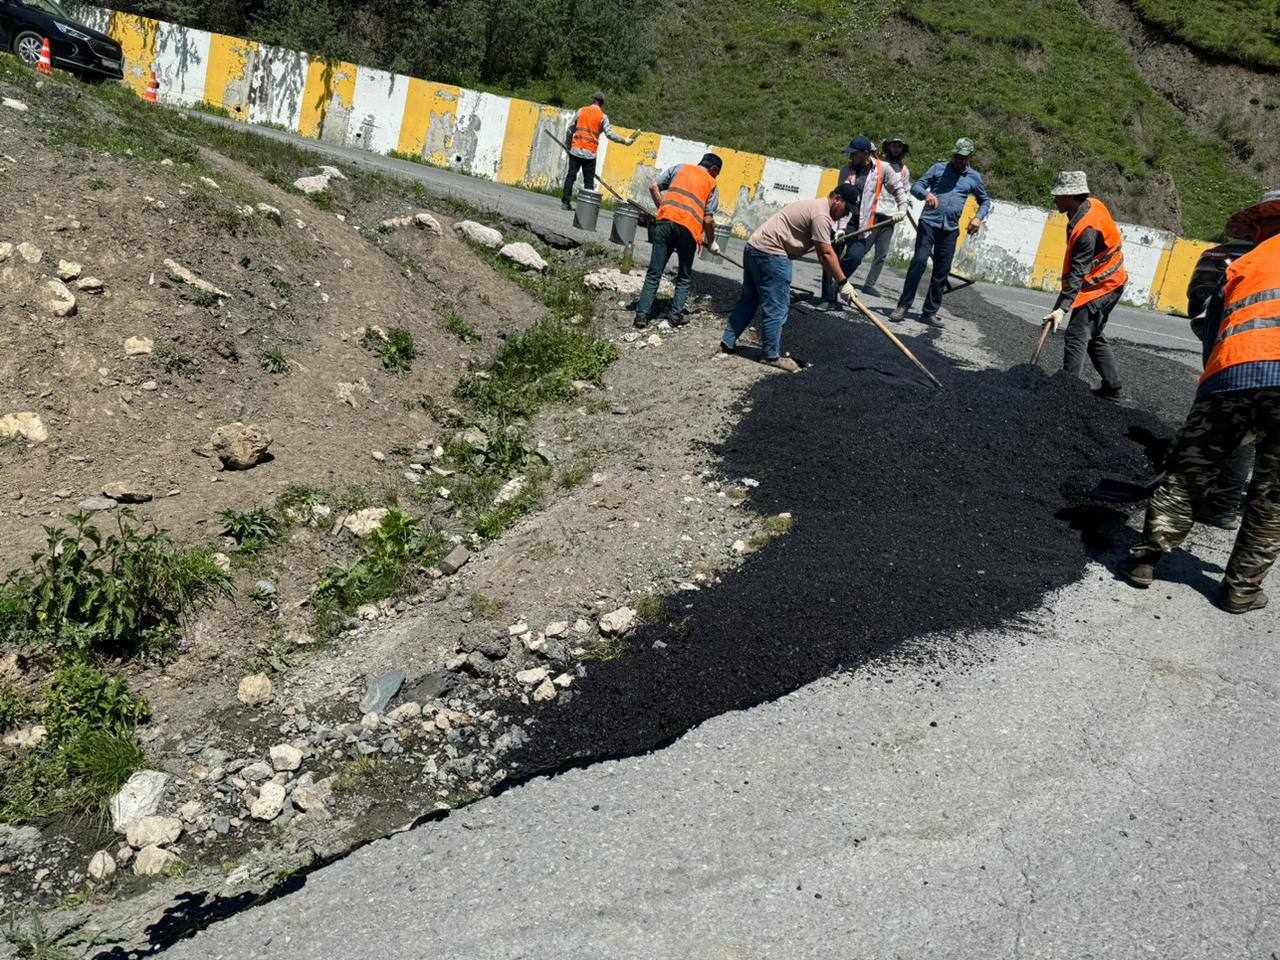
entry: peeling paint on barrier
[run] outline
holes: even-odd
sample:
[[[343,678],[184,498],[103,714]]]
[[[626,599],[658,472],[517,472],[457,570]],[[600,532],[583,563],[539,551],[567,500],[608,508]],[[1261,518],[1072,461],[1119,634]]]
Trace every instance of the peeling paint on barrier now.
[[[211,105],[225,109],[233,118],[247,120],[253,61],[257,50],[257,43],[219,34],[213,34],[210,42],[208,66],[206,73],[204,100]]]
[[[308,64],[307,77],[302,98],[298,131],[305,136],[336,143],[345,142],[347,121],[354,97],[357,67],[347,62],[313,59]]]
[[[162,22],[156,34],[154,68],[158,76],[160,101],[185,106],[205,100],[205,87],[212,35],[204,31],[185,28]]]

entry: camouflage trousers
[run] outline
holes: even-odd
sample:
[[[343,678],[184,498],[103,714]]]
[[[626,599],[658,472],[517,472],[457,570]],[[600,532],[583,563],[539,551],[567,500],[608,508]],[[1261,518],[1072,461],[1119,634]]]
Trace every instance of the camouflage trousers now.
[[[1195,402],[1180,433],[1170,449],[1166,463],[1166,476],[1150,498],[1141,541],[1129,551],[1133,558],[1152,562],[1179,546],[1192,528],[1194,506],[1210,488],[1242,442],[1256,442],[1256,460],[1235,545],[1225,571],[1224,586],[1245,597],[1258,592],[1280,549],[1280,388],[1266,388],[1213,395]]]

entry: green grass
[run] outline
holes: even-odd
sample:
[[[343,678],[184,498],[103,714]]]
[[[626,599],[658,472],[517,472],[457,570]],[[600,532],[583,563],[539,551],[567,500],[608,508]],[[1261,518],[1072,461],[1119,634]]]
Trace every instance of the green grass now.
[[[340,771],[336,774],[332,784],[332,789],[336,792],[343,792],[351,790],[373,777],[381,766],[381,761],[379,757],[372,755],[355,757],[346,763]]]
[[[383,335],[374,330],[367,331],[362,340],[362,345],[378,357],[385,369],[398,374],[408,373],[412,368],[412,364],[418,354],[411,334],[402,328],[392,328]]]
[[[189,355],[174,347],[165,345],[157,348],[153,352],[154,357],[164,371],[168,373],[190,379],[198,374],[198,367],[194,359]],[[216,304],[217,297],[209,294]]]
[[[1280,68],[1280,3],[1271,0],[1128,0],[1142,17],[1184,43],[1217,56],[1272,68]]]
[[[450,306],[444,311],[444,328],[464,343],[476,343],[482,339],[478,331],[468,323],[456,307]]]
[[[290,369],[289,361],[282,348],[274,347],[263,351],[260,355],[259,360],[260,368],[271,375],[283,375],[288,373]]]
[[[15,911],[10,917],[5,933],[6,942],[14,948],[14,955],[23,960],[73,960],[74,954],[58,945],[58,938],[46,928],[40,915],[34,915],[25,927],[20,925]]]
[[[267,547],[280,541],[283,535],[282,522],[276,515],[262,508],[255,508],[247,511],[223,510],[217,515],[224,525],[221,535],[231,537],[237,545],[236,552],[246,555],[257,554]]]

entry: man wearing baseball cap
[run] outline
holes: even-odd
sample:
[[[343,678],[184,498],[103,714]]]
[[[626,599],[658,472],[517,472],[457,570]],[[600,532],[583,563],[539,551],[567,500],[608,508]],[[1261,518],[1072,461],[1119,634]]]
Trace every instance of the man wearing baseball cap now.
[[[1067,215],[1067,244],[1061,278],[1061,292],[1053,310],[1042,320],[1057,331],[1070,316],[1065,335],[1063,370],[1080,377],[1086,352],[1103,382],[1094,395],[1112,401],[1118,401],[1122,391],[1113,351],[1103,332],[1110,315],[1121,298],[1127,279],[1120,231],[1106,206],[1099,199],[1090,196],[1086,173],[1082,171],[1060,171],[1052,190],[1056,210]]]
[[[1217,603],[1228,612],[1241,614],[1267,606],[1268,599],[1261,585],[1280,551],[1280,189],[1266,193],[1260,202],[1233,215],[1226,226],[1229,236],[1253,239],[1257,246],[1230,264],[1206,312],[1203,335],[1205,366],[1191,410],[1165,461],[1165,476],[1151,495],[1141,538],[1118,570],[1131,585],[1144,588],[1152,584],[1160,557],[1181,545],[1194,523],[1193,506],[1219,475],[1223,466],[1248,435],[1256,438],[1256,461],[1239,532],[1225,570]]]
[[[975,148],[972,140],[963,136],[955,142],[951,161],[935,163],[911,188],[911,195],[926,202],[920,218],[914,253],[897,306],[890,316],[895,321],[903,321],[912,304],[927,262],[931,257],[933,266],[930,284],[920,315],[920,321],[935,328],[943,325],[936,315],[941,306],[944,289],[953,260],[959,233],[959,223],[969,197],[973,196],[980,202],[976,215],[969,223],[967,231],[970,235],[978,233],[992,207],[981,173],[971,168],[970,160]]]
[[[588,190],[594,189],[597,157],[601,135],[626,146],[635,143],[636,135],[624,137],[615,132],[609,119],[603,109],[606,94],[598,89],[593,95],[591,103],[578,111],[570,131],[569,165],[562,191],[562,207],[566,210],[572,210],[571,203],[574,185],[579,171],[582,172],[584,188]]]
[[[801,372],[795,360],[781,352],[781,331],[788,318],[793,261],[814,248],[825,275],[837,284],[841,301],[851,304],[856,300],[856,293],[842,270],[832,243],[836,222],[847,215],[850,208],[859,202],[860,193],[852,183],[841,183],[828,197],[794,202],[782,208],[749,237],[744,252],[743,285],[739,300],[731,312],[720,345],[721,352],[734,353],[738,340],[758,312],[762,313],[762,339],[765,364],[792,373]]]
[[[856,188],[857,203],[850,207],[846,216],[836,223],[837,233],[853,233],[871,226],[878,205],[882,197],[892,197],[895,204],[905,211],[909,203],[907,185],[897,171],[873,154],[873,145],[869,138],[859,135],[844,149],[849,161],[839,172],[839,183],[852,185]],[[884,228],[836,243],[836,248],[844,276],[853,276],[879,234],[891,235],[891,228]],[[837,307],[837,287],[825,274],[822,280],[822,298],[818,307]],[[899,220],[906,214],[897,214]]]

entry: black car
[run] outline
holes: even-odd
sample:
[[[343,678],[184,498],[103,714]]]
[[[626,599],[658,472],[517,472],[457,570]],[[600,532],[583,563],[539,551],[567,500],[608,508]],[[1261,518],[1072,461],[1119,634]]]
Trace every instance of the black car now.
[[[0,49],[11,52],[27,65],[34,67],[38,63],[45,38],[49,40],[52,66],[77,74],[86,79],[123,79],[123,54],[120,45],[108,36],[78,22],[55,0],[0,0]]]
[[[1200,256],[1188,285],[1187,293],[1188,303],[1188,316],[1193,318],[1198,317],[1203,313],[1209,300],[1217,290],[1227,267],[1231,262],[1249,252],[1255,245],[1252,240],[1236,239],[1209,249]]]

